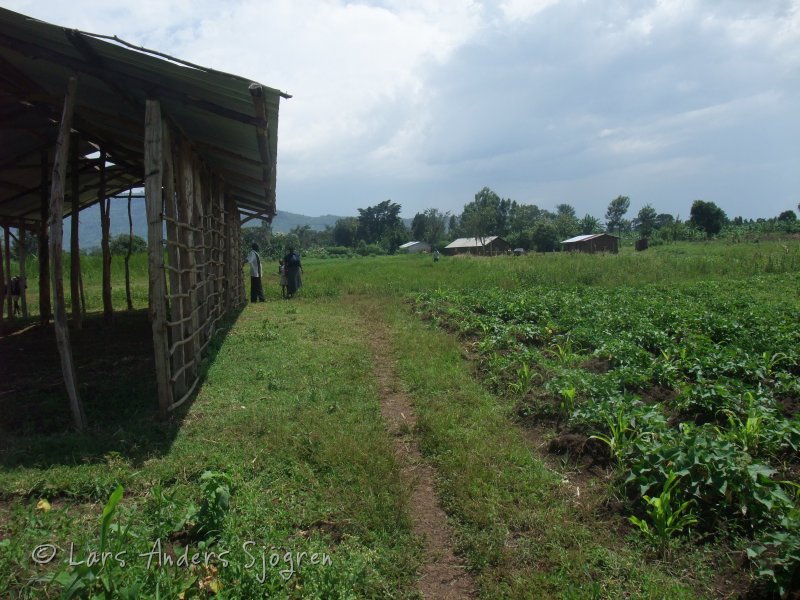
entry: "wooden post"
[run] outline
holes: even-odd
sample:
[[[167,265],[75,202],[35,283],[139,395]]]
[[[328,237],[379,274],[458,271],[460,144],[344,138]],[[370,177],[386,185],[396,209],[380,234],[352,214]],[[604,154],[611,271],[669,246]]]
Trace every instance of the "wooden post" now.
[[[49,242],[49,250],[52,262],[51,279],[54,297],[54,325],[65,385],[68,393],[75,426],[79,432],[85,431],[87,424],[77,387],[77,379],[73,359],[64,301],[62,262],[63,216],[64,191],[70,131],[77,84],[77,79],[73,76],[69,80],[57,142],[53,168],[52,185],[50,197],[50,224],[51,236]]]
[[[2,245],[0,245],[0,333],[4,333],[4,323],[3,306],[5,299],[6,293],[4,265]],[[10,288],[8,291],[10,297]]]
[[[146,209],[148,224],[149,288],[150,303],[152,308],[151,315],[160,416],[165,419],[172,401],[170,386],[168,344],[166,320],[166,290],[164,284],[163,265],[164,255],[162,241],[162,209],[163,205],[162,186],[163,152],[163,126],[159,101],[147,99],[146,103],[145,124],[145,143],[144,152]]]
[[[109,242],[110,226],[110,199],[106,199],[106,171],[105,167],[106,159],[106,155],[105,151],[101,149],[100,158],[100,186],[98,192],[98,198],[100,206],[102,238],[101,237],[102,259],[102,289],[103,311],[105,321],[108,322],[113,318],[113,311],[111,291],[111,258]]]
[[[79,158],[78,138],[77,134],[71,134],[71,157],[70,162],[71,184],[71,230],[70,251],[71,255],[70,284],[72,324],[77,329],[82,329],[82,314],[80,300],[80,279],[81,275],[80,262],[79,231]]]
[[[49,173],[48,154],[45,149],[41,155],[41,211],[40,216],[41,220],[38,249],[39,257],[39,301],[40,323],[45,326],[49,321],[51,314],[50,285],[49,240],[48,226],[49,220],[49,193],[48,189]]]
[[[132,188],[129,192],[127,202],[127,210],[129,222],[129,240],[126,254],[124,262],[125,270],[125,285],[127,308],[128,311],[132,311],[133,307],[130,284],[130,274],[129,263],[132,252],[132,238],[133,232],[131,208],[131,204]]]
[[[27,259],[26,236],[27,231],[23,228],[19,228],[19,248],[18,252],[20,279],[20,300],[23,319],[28,317],[28,311],[26,295],[27,279],[27,268],[26,263]]]
[[[12,276],[11,271],[10,248],[10,227],[6,224],[4,228],[5,241],[4,242],[5,258],[5,277],[3,280],[3,284],[5,284],[7,292],[6,302],[7,306],[7,316],[10,322],[14,318],[12,297],[11,292],[11,280]],[[2,306],[0,303],[0,309]]]
[[[80,277],[80,295],[82,312],[85,317],[86,311],[86,305],[84,284],[81,272]]]
[[[179,227],[177,226],[178,212],[176,205],[176,175],[174,153],[174,148],[169,127],[165,126],[163,131],[164,173],[165,209],[167,238],[167,255],[169,263],[172,268],[168,270],[170,296],[170,316],[172,321],[179,324],[169,329],[172,334],[170,340],[173,344],[177,340],[182,339],[181,333],[184,329],[183,320],[185,303],[181,295],[188,292],[182,288],[182,278],[177,269],[181,268],[182,261],[180,256],[186,251],[179,247],[180,240]],[[173,372],[177,372],[185,363],[184,344],[178,344],[174,349],[171,356]],[[173,386],[173,392],[177,398],[181,398],[187,390],[185,371],[178,374]],[[183,190],[180,184],[178,189]]]
[[[182,188],[178,195],[178,208],[181,222],[190,227],[179,227],[180,240],[183,247],[181,254],[181,291],[187,296],[181,300],[184,302],[183,313],[188,320],[184,325],[182,339],[193,338],[190,342],[184,343],[185,363],[193,365],[185,370],[187,385],[191,385],[196,376],[198,363],[200,359],[199,338],[193,335],[199,327],[198,310],[197,277],[195,257],[195,234],[191,227],[193,221],[194,181],[191,147],[186,140],[182,139],[179,146],[180,170],[179,178],[182,182]]]

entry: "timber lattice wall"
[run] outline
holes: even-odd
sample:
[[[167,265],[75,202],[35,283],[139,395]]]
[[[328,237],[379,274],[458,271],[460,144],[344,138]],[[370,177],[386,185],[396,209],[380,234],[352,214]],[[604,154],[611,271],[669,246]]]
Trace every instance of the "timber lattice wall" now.
[[[145,190],[148,220],[148,238],[150,261],[150,305],[161,413],[165,415],[185,402],[194,392],[199,380],[199,366],[222,316],[246,302],[242,263],[239,213],[236,202],[225,193],[225,182],[206,167],[184,137],[163,118],[157,101],[147,100],[145,146]]]

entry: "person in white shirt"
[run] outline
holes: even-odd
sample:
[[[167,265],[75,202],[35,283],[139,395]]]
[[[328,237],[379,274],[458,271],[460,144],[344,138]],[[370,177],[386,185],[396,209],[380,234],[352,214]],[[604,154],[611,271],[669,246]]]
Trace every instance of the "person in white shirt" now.
[[[257,243],[253,243],[251,250],[247,258],[247,263],[249,264],[251,280],[251,302],[265,301],[262,284],[262,267],[259,253],[259,247]]]

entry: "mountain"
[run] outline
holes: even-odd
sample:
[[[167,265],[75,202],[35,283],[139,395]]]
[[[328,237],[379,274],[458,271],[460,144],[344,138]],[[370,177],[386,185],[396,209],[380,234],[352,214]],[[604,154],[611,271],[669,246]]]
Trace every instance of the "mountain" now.
[[[307,225],[314,230],[324,230],[326,226],[333,226],[340,217],[333,215],[326,215],[314,217],[282,211],[279,211],[273,220],[272,227],[274,232],[287,233],[295,227]],[[99,204],[84,210],[80,213],[79,230],[80,245],[82,249],[87,249],[101,245],[100,211]],[[118,197],[111,200],[110,224],[110,233],[112,237],[128,233],[127,197]],[[147,220],[144,200],[134,198],[131,203],[131,210],[134,234],[146,239],[147,235]],[[71,216],[64,219],[64,235],[63,248],[68,249],[70,244],[71,232]],[[244,227],[254,227],[259,225],[260,220],[251,220]]]
[[[323,230],[328,226],[332,226],[343,216],[325,215],[317,217],[311,217],[279,210],[274,218],[272,222],[272,231],[278,233],[287,233],[292,229],[296,227],[308,225],[313,230]],[[251,221],[248,225],[252,224],[257,225],[258,221]]]

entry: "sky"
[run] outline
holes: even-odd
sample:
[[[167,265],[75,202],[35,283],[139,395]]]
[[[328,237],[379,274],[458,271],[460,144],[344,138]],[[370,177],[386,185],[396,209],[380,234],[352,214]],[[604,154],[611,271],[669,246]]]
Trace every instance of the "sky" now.
[[[631,198],[629,218],[645,205],[686,219],[694,199],[716,202],[730,217],[773,217],[800,204],[800,0],[369,0],[141,0],[123,3],[112,0],[2,0],[2,6],[55,24],[110,35],[199,64],[243,76],[294,95],[280,104],[277,209],[307,215],[349,215],[387,199],[400,204],[404,218],[431,207],[456,214],[485,186],[505,198],[551,210],[561,203],[572,204],[580,217],[588,213],[602,219],[610,201],[621,194]]]

